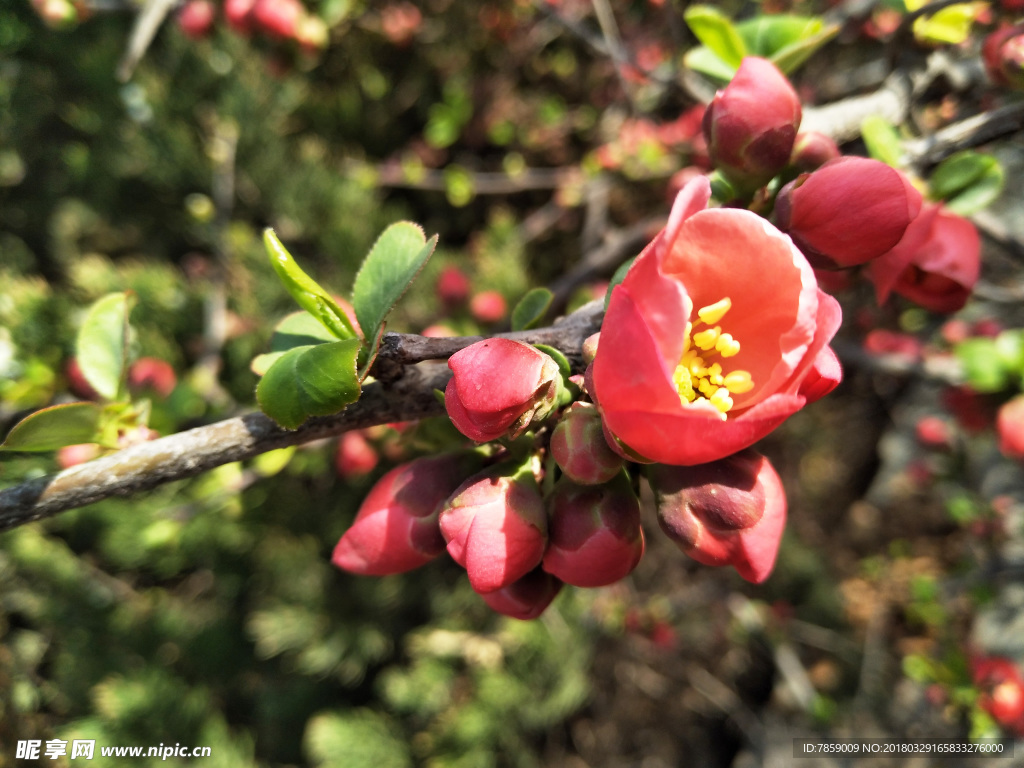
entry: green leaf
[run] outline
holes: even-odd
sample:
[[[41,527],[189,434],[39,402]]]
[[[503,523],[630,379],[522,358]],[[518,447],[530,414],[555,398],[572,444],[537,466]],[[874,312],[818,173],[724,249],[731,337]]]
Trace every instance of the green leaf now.
[[[958,215],[965,216],[975,213],[987,206],[998,197],[1002,190],[1004,182],[1004,172],[997,159],[993,156],[968,150],[964,150],[951,156],[937,166],[929,181],[931,198],[945,201],[947,208]]]
[[[613,289],[623,281],[627,273],[635,261],[637,257],[633,257],[628,260],[619,266],[613,275],[609,284],[605,297],[605,310],[607,310]]]
[[[295,429],[312,416],[323,416],[335,413],[359,398],[360,387],[356,369],[356,362],[361,346],[357,338],[316,345],[294,348],[283,354],[270,368],[257,387],[257,399],[261,409],[284,428]]]
[[[988,338],[970,338],[957,345],[955,352],[963,368],[969,384],[976,390],[983,393],[998,392],[1007,386],[1009,372],[998,354],[995,340]]]
[[[359,337],[350,320],[345,313],[328,293],[299,267],[272,230],[268,228],[264,230],[263,241],[272,265],[282,283],[298,304],[315,318],[337,338],[344,340]]]
[[[96,403],[79,402],[59,405],[46,408],[31,414],[14,426],[0,446],[0,450],[23,451],[53,451],[68,445],[95,442],[104,410],[103,406]]]
[[[684,14],[684,19],[697,39],[726,64],[734,68],[739,66],[747,51],[743,40],[729,18],[712,6],[697,5],[689,7]]]
[[[896,128],[879,115],[873,115],[865,118],[861,124],[861,133],[869,153],[874,159],[881,161],[892,167],[899,167],[903,153],[902,142]]]
[[[355,766],[373,766],[377,768],[410,768],[413,764],[401,735],[384,715],[365,708],[357,708],[336,712],[324,712],[316,715],[308,722],[304,736],[304,750],[316,768],[351,768]]]
[[[558,366],[562,375],[567,379],[571,374],[571,366],[566,356],[559,350],[548,345],[540,344],[535,344],[534,347],[548,355],[553,359]]]
[[[722,84],[729,82],[735,74],[737,67],[727,64],[706,46],[699,46],[689,50],[684,57],[684,64],[686,68],[700,73]]]
[[[263,376],[275,361],[290,349],[301,346],[309,346],[337,340],[332,334],[308,312],[300,311],[289,314],[281,320],[275,328],[270,344],[270,351],[254,358],[250,366],[251,370],[259,376]]]
[[[821,32],[824,26],[823,20],[817,17],[782,14],[760,15],[737,24],[736,31],[744,42],[748,55],[770,58],[786,48],[816,36]]]
[[[539,287],[531,290],[523,297],[513,310],[511,318],[511,326],[513,331],[527,330],[537,325],[549,308],[554,297],[553,293],[548,288]]]
[[[135,298],[129,292],[109,294],[96,301],[88,311],[76,341],[76,358],[82,374],[99,395],[108,400],[121,399],[125,394],[125,383],[128,367],[130,331],[128,319]]]
[[[1024,376],[1024,330],[1013,329],[1001,332],[994,340],[995,353],[1000,363],[1011,373],[1015,373],[1019,376]]]
[[[784,47],[772,54],[769,58],[782,72],[788,75],[794,72],[814,53],[838,34],[841,29],[840,25],[832,24],[822,28],[816,33]]]
[[[421,228],[409,222],[399,222],[390,226],[382,233],[365,259],[355,279],[352,296],[352,301],[358,321],[367,340],[377,339],[382,331],[386,317],[419,273],[432,254],[437,242],[437,235],[427,241]]]
[[[972,26],[978,13],[976,3],[969,2],[946,7],[933,14],[919,18],[913,23],[913,31],[916,39],[921,42],[933,44],[947,44],[958,45],[966,41],[970,36]],[[916,7],[920,7],[925,3],[914,3]]]

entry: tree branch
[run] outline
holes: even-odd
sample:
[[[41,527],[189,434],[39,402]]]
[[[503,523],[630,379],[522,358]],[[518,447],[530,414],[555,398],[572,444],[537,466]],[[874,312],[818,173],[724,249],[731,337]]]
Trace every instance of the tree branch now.
[[[252,413],[137,445],[52,475],[0,490],[0,531],[116,496],[127,496],[173,481],[189,478],[224,464],[244,460],[272,450],[335,436],[345,431],[398,421],[415,420],[443,414],[444,408],[434,395],[434,389],[444,389],[451,373],[445,364],[421,362],[442,359],[480,339],[471,337],[433,339],[404,334],[386,334],[375,367],[388,381],[375,381],[365,386],[359,400],[334,416],[311,419],[296,430],[284,430],[262,413]],[[599,329],[603,313],[600,302],[593,302],[549,327],[500,335],[529,343],[543,343],[560,349],[579,367],[583,340]]]

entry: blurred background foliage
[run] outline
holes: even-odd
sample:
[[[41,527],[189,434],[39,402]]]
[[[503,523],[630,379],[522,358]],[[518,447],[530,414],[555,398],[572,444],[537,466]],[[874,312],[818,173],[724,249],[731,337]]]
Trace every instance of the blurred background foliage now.
[[[336,441],[277,452],[125,500],[106,501],[0,535],[0,766],[15,765],[13,744],[25,739],[95,739],[98,745],[200,745],[213,747],[209,765],[500,767],[613,765],[731,765],[762,716],[812,730],[842,725],[867,710],[878,728],[894,728],[893,700],[943,734],[979,714],[965,659],[971,617],[992,595],[976,575],[950,585],[951,574],[977,574],[1000,538],[987,500],[965,487],[946,505],[961,468],[944,464],[931,474],[948,482],[932,496],[903,461],[892,503],[905,512],[889,518],[878,500],[863,501],[882,463],[876,449],[890,422],[901,382],[852,369],[843,388],[813,412],[797,414],[763,446],[786,480],[792,518],[777,571],[762,588],[688,561],[648,525],[648,554],[631,579],[605,590],[566,590],[541,620],[523,623],[492,614],[447,557],[414,574],[367,580],[334,571],[328,557],[374,479],[400,459],[443,441],[445,425],[367,431],[352,456]],[[393,330],[418,331],[440,322],[458,334],[501,329],[510,307],[532,286],[557,281],[614,227],[628,228],[665,211],[669,176],[693,162],[693,148],[651,132],[636,116],[672,124],[694,104],[668,75],[692,39],[674,2],[613,2],[620,35],[646,74],[619,69],[573,26],[597,29],[590,2],[323,3],[313,7],[331,21],[330,44],[315,54],[216,25],[210,37],[189,39],[168,19],[128,83],[114,77],[136,14],[104,11],[69,29],[48,29],[26,0],[0,4],[0,422],[5,429],[31,410],[80,397],[68,367],[82,314],[92,301],[112,291],[133,291],[134,351],[169,362],[178,377],[170,395],[151,395],[151,427],[166,434],[249,410],[256,381],[249,362],[265,349],[274,323],[295,308],[268,265],[258,233],[271,225],[307,270],[337,294],[346,295],[360,259],[386,224],[406,217],[441,235],[439,250],[392,320]],[[54,457],[0,455],[0,486],[53,471]],[[866,37],[846,34],[837,57],[862,62],[880,54]],[[468,295],[446,295],[437,282],[453,266],[469,277]],[[387,14],[412,8],[415,25],[394,31]],[[502,300],[487,313],[469,299],[493,290]],[[570,303],[601,294],[601,282],[580,284]],[[606,230],[586,232],[597,208]],[[871,322],[900,323],[895,310]]]

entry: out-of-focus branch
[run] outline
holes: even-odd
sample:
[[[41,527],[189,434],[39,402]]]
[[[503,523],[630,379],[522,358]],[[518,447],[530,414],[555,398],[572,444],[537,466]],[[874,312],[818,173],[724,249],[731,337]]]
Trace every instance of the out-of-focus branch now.
[[[905,153],[918,165],[929,165],[936,164],[952,154],[963,149],[977,146],[1020,131],[1024,128],[1024,101],[1019,101],[966,119],[950,125],[930,135],[904,143]]]
[[[806,109],[800,127],[801,131],[817,131],[830,136],[840,144],[859,137],[861,123],[869,116],[878,115],[895,124],[902,123],[909,111],[912,88],[910,79],[905,73],[896,72],[887,79],[881,88],[871,93],[844,99],[830,104]]]
[[[269,451],[333,436],[349,430],[398,421],[414,420],[443,414],[443,407],[433,394],[435,389],[444,389],[451,373],[447,367],[439,363],[415,364],[420,361],[441,359],[477,340],[476,336],[456,339],[431,339],[398,334],[386,335],[377,366],[390,364],[393,381],[368,383],[358,401],[334,416],[311,419],[296,430],[284,430],[262,413],[253,413],[137,445],[61,472],[0,490],[0,531],[112,497],[130,495],[172,481],[188,478],[224,464],[244,460]],[[592,303],[548,328],[503,335],[532,343],[547,343],[578,361],[583,340],[599,328],[602,312],[599,303]]]
[[[145,4],[136,19],[124,54],[116,71],[117,79],[122,82],[127,82],[131,77],[136,67],[141,60],[163,22],[179,0],[146,0]]]

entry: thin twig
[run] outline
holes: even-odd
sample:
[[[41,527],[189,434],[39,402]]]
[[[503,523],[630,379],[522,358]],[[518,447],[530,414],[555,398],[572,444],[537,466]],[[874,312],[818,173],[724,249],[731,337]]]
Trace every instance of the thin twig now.
[[[452,339],[432,339],[392,334],[386,338],[380,359],[399,365],[402,375],[388,383],[377,381],[365,386],[359,400],[337,415],[311,419],[296,430],[284,430],[262,413],[252,413],[137,445],[52,475],[0,490],[0,531],[109,498],[134,494],[170,482],[188,478],[224,464],[244,460],[272,450],[334,436],[349,430],[399,421],[418,420],[445,412],[433,390],[444,389],[451,373],[444,364],[414,365],[417,361],[443,358],[476,340],[475,336]],[[550,344],[578,361],[584,339],[599,328],[602,312],[596,301],[550,327],[504,335],[528,342]]]
[[[1020,131],[1024,128],[1024,101],[1019,101],[985,112],[950,125],[930,135],[904,143],[905,156],[918,166],[927,166],[936,164],[957,151],[977,146]]]
[[[126,82],[131,79],[136,67],[143,57],[161,25],[179,0],[146,0],[145,4],[137,17],[129,38],[128,44],[116,71],[116,76],[119,81]]]

